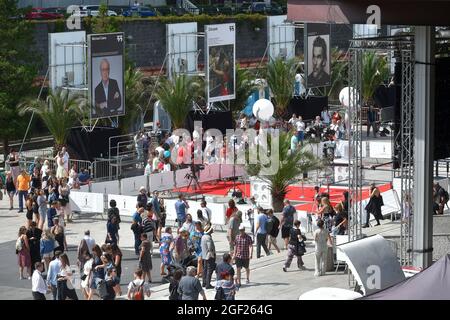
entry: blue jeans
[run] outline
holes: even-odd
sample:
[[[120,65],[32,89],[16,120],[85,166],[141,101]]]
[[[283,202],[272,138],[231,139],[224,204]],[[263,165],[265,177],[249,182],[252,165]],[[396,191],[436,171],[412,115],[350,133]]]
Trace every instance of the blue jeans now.
[[[303,145],[304,135],[304,131],[297,131],[297,136],[296,134],[299,143],[302,145]]]
[[[27,191],[18,191],[19,203],[19,210],[22,211],[23,211],[23,206],[24,200],[26,200],[28,193]],[[23,196],[23,200],[22,198]]]
[[[142,242],[140,238],[140,234],[136,234],[135,232],[134,236],[135,240],[134,246],[136,255],[139,255],[140,251],[140,246]]]

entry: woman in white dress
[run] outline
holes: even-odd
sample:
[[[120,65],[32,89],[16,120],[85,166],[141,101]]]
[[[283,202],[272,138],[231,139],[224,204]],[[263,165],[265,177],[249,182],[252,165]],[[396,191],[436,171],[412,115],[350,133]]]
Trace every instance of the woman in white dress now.
[[[59,179],[66,178],[68,175],[66,170],[65,169],[64,164],[64,160],[62,152],[59,152],[57,157],[56,158],[57,168],[56,175],[57,179]]]
[[[89,252],[86,254],[86,258],[88,259],[85,263],[83,267],[83,270],[81,278],[82,279],[81,284],[81,290],[85,298],[87,301],[90,294],[90,290],[91,290],[89,286],[91,278],[92,273],[91,273],[93,261],[94,261],[92,256]]]

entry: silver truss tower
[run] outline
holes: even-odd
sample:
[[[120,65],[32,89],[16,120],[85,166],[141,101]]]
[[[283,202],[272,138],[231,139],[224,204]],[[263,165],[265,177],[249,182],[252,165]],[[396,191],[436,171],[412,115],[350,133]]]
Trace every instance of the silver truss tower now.
[[[354,91],[350,91],[350,98],[349,117],[350,126],[348,130],[350,151],[349,164],[349,190],[352,202],[349,208],[349,241],[356,240],[362,236],[362,224],[366,223],[362,205],[363,168],[362,157],[362,127],[361,114],[363,54],[368,51],[375,51],[381,53],[396,51],[401,56],[402,72],[401,99],[401,125],[398,136],[400,148],[400,171],[402,195],[400,250],[399,257],[402,265],[410,265],[412,261],[412,237],[413,188],[414,162],[413,156],[414,150],[414,140],[413,123],[414,103],[413,99],[414,93],[414,55],[413,40],[411,36],[358,39],[351,40],[349,52],[349,87],[354,87]]]

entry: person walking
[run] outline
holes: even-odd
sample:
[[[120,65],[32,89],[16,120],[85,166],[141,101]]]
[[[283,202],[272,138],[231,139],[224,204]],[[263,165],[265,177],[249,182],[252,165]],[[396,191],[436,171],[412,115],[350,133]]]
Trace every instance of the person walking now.
[[[266,226],[268,219],[268,218],[265,211],[263,211],[258,215],[257,220],[256,230],[257,246],[256,253],[258,258],[262,257],[261,256],[261,246],[262,246],[266,254],[268,257],[271,253],[268,248],[266,243],[267,237],[267,233]]]
[[[216,253],[215,246],[214,242],[211,236],[213,229],[211,225],[207,225],[205,228],[204,233],[201,239],[201,244],[203,267],[203,285],[206,289],[210,289],[215,288],[210,284],[211,280],[212,274],[215,268]]]
[[[96,292],[98,283],[105,278],[105,272],[104,268],[97,268],[97,266],[99,266],[103,264],[101,257],[102,257],[102,252],[101,248],[97,245],[95,245],[92,250],[93,258],[92,267],[91,265],[90,281],[88,281],[90,290],[89,291],[89,295],[88,300],[92,300],[93,297]]]
[[[173,240],[172,231],[171,227],[167,227],[166,226],[164,234],[163,232],[160,239],[160,249],[161,262],[160,271],[161,271],[160,275],[163,276],[167,275],[165,272],[165,268],[169,269],[169,267],[172,263],[172,258],[171,251],[173,247]]]
[[[42,234],[42,230],[38,228],[36,222],[32,221],[26,233],[28,240],[30,251],[30,253],[32,272],[34,271],[34,267],[36,262],[41,262],[40,246],[40,242]]]
[[[28,190],[30,189],[30,184],[31,178],[28,174],[25,169],[22,169],[21,174],[17,177],[16,186],[16,190],[18,191],[19,203],[19,213],[22,213],[24,208],[24,202],[27,198],[28,194]]]
[[[181,194],[179,195],[179,199],[175,204],[175,209],[177,217],[178,228],[181,228],[183,224],[186,220],[186,210],[189,209],[189,206],[183,194]]]
[[[285,245],[285,250],[289,249],[288,248],[288,244],[290,239],[290,230],[292,229],[294,220],[294,214],[296,213],[296,209],[291,205],[289,200],[285,198],[284,202],[284,206],[285,205],[282,211],[282,218],[280,224],[282,237],[284,241]]]
[[[134,241],[135,255],[139,255],[140,251],[141,239],[141,234],[143,233],[142,222],[141,214],[144,212],[144,208],[140,207],[137,212],[133,214],[133,218],[131,228],[132,232],[133,231],[134,237]]]
[[[92,266],[94,261],[93,256],[90,252],[87,252],[84,258],[85,262],[82,269],[81,276],[81,290],[85,300],[88,300],[90,295],[90,290],[91,290],[89,286],[90,282],[92,279]]]
[[[304,263],[302,257],[306,251],[305,244],[306,237],[301,234],[300,225],[301,224],[299,220],[294,221],[294,226],[291,230],[290,234],[290,238],[288,246],[288,250],[287,259],[283,268],[283,272],[287,272],[287,270],[290,266],[295,255],[297,258],[297,265],[300,270],[305,270]]]
[[[33,219],[33,194],[31,193],[27,195],[25,205],[26,211],[27,227],[29,227]]]
[[[246,283],[249,284],[250,282],[249,276],[250,276],[249,262],[253,255],[253,241],[251,237],[245,232],[245,227],[242,223],[239,228],[239,234],[236,238],[235,242],[234,259],[236,264],[237,272],[237,277],[236,282],[239,287],[241,284],[241,269],[245,267],[246,273]]]
[[[211,209],[207,207],[207,202],[204,200],[202,200],[200,204],[203,217],[206,220],[205,225],[208,223],[211,223],[212,214]]]
[[[143,280],[145,281],[146,277],[148,278],[150,283],[152,282],[151,273],[152,267],[151,246],[146,233],[142,233],[141,236],[142,243],[141,244],[141,249],[139,259],[139,268],[142,270],[143,274]]]
[[[14,182],[14,179],[10,171],[9,170],[6,174],[5,184],[6,188],[6,191],[8,195],[9,199],[10,206],[9,210],[13,210],[14,202],[14,197],[16,193],[16,186]]]
[[[225,271],[220,274],[220,280],[217,281],[215,287],[216,291],[222,290],[223,294],[221,295],[223,295],[221,300],[235,300],[235,296],[237,291],[238,291],[238,287],[234,284],[233,280],[233,276],[228,272]]]
[[[113,216],[112,219],[107,222],[107,237],[106,235],[105,243],[117,244],[118,240],[118,235],[117,237],[118,231],[118,225],[116,216]]]
[[[18,238],[16,242],[16,254],[18,255],[19,275],[19,280],[25,279],[23,275],[23,269],[26,268],[28,275],[28,279],[31,279],[31,260],[29,243],[28,239],[26,235],[27,230],[25,226],[20,226],[18,234]]]
[[[154,233],[156,230],[156,225],[154,220],[153,217],[154,216],[151,204],[148,204],[146,208],[147,210],[147,214],[142,223],[143,231],[147,236],[147,238],[149,242],[151,252],[153,249],[153,243]]]
[[[120,224],[121,220],[120,213],[119,209],[117,208],[117,204],[115,200],[113,198],[110,202],[110,207],[108,210],[108,215],[107,213],[108,219],[108,221],[111,221],[113,217],[116,217],[116,220],[118,229],[120,229]]]
[[[47,275],[47,284],[48,286],[51,290],[53,298],[53,300],[57,300],[57,276],[61,268],[61,262],[59,258],[61,254],[61,252],[60,251],[56,251],[54,255],[54,259],[49,263]]]
[[[148,198],[146,190],[144,186],[141,186],[139,190],[139,195],[138,193],[137,200],[138,206],[141,207],[145,208],[148,202]]]
[[[40,253],[43,260],[45,264],[45,270],[49,270],[49,265],[51,261],[51,259],[53,255],[55,244],[55,240],[52,233],[51,233],[49,229],[46,229],[43,233],[42,237],[40,241]]]
[[[149,297],[151,296],[151,292],[149,283],[145,282],[144,274],[143,270],[139,269],[137,269],[134,273],[134,280],[129,283],[128,287],[127,296],[128,300],[144,300],[145,294],[148,298]]]
[[[324,227],[324,221],[319,218],[317,225],[319,229],[315,230],[313,235],[315,243],[315,271],[314,276],[321,276],[325,274],[326,270],[327,257],[328,249],[328,242],[332,245],[332,240],[328,231]]]
[[[277,239],[279,232],[280,227],[280,223],[279,219],[275,216],[273,211],[274,210],[270,209],[267,211],[268,219],[267,226],[267,230],[269,238],[269,244],[268,248],[270,252],[272,244],[278,253],[280,253],[280,250],[277,244]]]
[[[203,234],[204,236],[204,231],[202,223],[203,222],[197,221],[195,223],[195,230],[194,230],[190,233],[189,242],[190,243],[189,247],[192,248],[195,255],[197,259],[197,269],[200,277],[203,273],[202,250],[201,241]]]
[[[64,253],[60,255],[61,265],[60,270],[57,276],[57,289],[58,293],[57,296],[58,300],[66,300],[66,298],[73,300],[78,300],[78,298],[72,282],[73,277],[68,256]]]
[[[35,269],[32,276],[32,295],[34,300],[46,300],[45,294],[47,293],[47,286],[42,275],[43,269],[44,271],[44,266],[42,262],[36,262],[34,266]]]
[[[229,250],[230,254],[233,254],[234,250],[234,245],[236,237],[239,233],[239,227],[242,222],[242,212],[240,211],[235,211],[237,212],[233,212],[231,216],[228,224],[227,233],[227,239],[229,243]]]
[[[362,226],[365,228],[369,227],[369,224],[370,214],[373,214],[377,222],[376,226],[380,226],[380,220],[384,220],[381,207],[384,205],[382,196],[381,195],[380,191],[374,184],[371,185],[370,194],[370,198],[368,203],[365,208],[366,212],[366,224]]]
[[[203,296],[203,300],[207,300],[206,295],[199,280],[195,277],[197,272],[196,268],[192,266],[188,266],[186,270],[186,276],[182,277],[179,283],[177,291],[181,296],[181,300],[198,300],[199,293]]]
[[[189,242],[189,233],[185,230],[183,230],[179,232],[177,236],[174,240],[174,247],[173,256],[174,260],[178,263],[182,263],[189,255],[188,240]]]

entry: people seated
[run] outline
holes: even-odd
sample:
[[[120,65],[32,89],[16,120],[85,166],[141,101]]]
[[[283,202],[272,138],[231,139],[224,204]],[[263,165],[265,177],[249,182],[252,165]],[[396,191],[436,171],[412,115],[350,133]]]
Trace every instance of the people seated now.
[[[81,186],[82,185],[86,185],[90,183],[91,177],[87,169],[83,169],[81,173],[78,176],[78,180]]]

